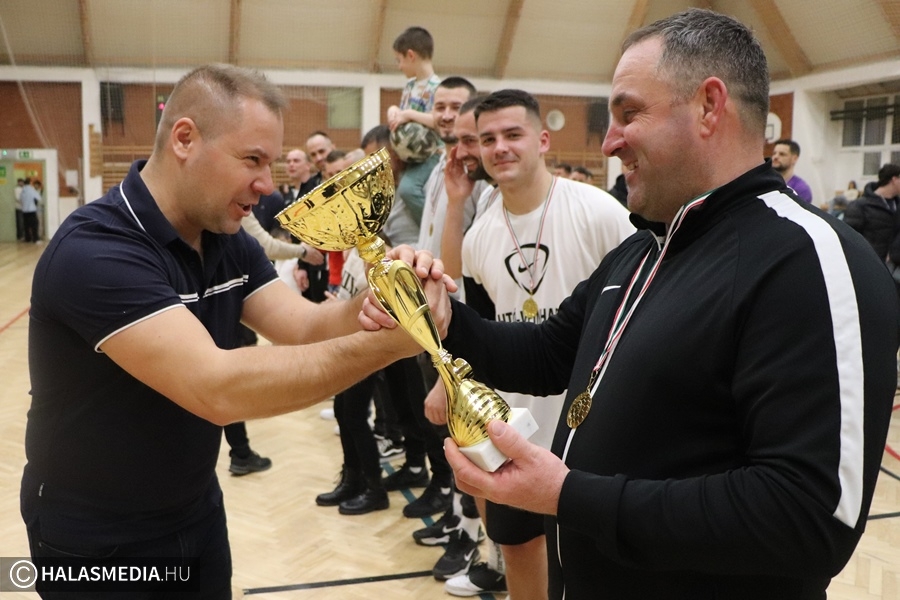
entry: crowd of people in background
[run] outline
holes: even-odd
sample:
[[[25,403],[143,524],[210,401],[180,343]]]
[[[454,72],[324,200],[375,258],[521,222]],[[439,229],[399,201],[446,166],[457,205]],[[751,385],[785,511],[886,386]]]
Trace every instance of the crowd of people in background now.
[[[593,179],[595,175],[586,167],[581,165],[573,167],[573,166],[567,163],[558,163],[553,166],[553,172],[555,176],[590,184],[594,183]]]

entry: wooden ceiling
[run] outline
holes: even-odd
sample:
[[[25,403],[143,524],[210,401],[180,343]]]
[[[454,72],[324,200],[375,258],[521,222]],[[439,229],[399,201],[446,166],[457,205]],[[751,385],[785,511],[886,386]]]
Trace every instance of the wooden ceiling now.
[[[265,69],[312,70],[398,75],[391,46],[395,37],[410,24],[424,26],[435,36],[435,68],[440,75],[458,74],[476,78],[535,80],[580,83],[609,83],[623,38],[635,28],[694,5],[732,15],[753,28],[766,51],[774,81],[900,58],[900,0],[885,0],[581,0],[335,0],[3,0],[0,13],[0,64],[109,68],[183,69],[206,62],[226,62]]]

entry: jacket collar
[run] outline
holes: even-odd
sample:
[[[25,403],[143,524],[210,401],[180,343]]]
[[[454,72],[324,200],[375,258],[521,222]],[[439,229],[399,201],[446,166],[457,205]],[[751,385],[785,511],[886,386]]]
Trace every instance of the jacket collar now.
[[[702,205],[693,209],[679,229],[679,241],[684,242],[695,237],[710,227],[724,215],[740,206],[748,198],[753,198],[774,190],[779,190],[796,198],[796,194],[788,187],[779,173],[772,168],[768,158],[765,162],[709,193]],[[671,224],[647,220],[633,212],[629,217],[636,229],[642,229],[650,231],[661,245],[664,241]],[[687,199],[685,204],[695,200]]]

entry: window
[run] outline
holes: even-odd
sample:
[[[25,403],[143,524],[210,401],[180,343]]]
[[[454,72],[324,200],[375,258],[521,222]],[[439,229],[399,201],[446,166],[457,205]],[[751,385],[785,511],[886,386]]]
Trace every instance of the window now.
[[[887,163],[900,164],[900,94],[891,96],[882,96],[849,100],[844,101],[843,110],[832,113],[832,118],[843,120],[842,146],[846,148],[855,148],[862,154],[863,176],[870,177],[876,176],[881,166]]]
[[[119,123],[124,123],[124,92],[123,85],[119,83],[101,82],[100,87],[101,115],[104,124],[108,124],[112,122]]]
[[[877,176],[879,170],[881,166],[881,152],[867,152],[863,154],[863,175],[870,176]]]
[[[900,144],[900,116],[897,115],[898,110],[895,106],[894,113],[892,132],[891,140],[891,144]],[[895,105],[897,104],[900,103],[900,97],[895,98]]]
[[[868,99],[866,103],[865,132],[864,145],[868,146],[884,144],[886,131],[888,98],[886,97]]]
[[[846,101],[844,107],[845,112],[854,114],[858,111],[861,116],[854,116],[845,118],[843,122],[843,146],[856,146],[860,145],[862,137],[863,119],[861,115],[864,107],[864,100]]]

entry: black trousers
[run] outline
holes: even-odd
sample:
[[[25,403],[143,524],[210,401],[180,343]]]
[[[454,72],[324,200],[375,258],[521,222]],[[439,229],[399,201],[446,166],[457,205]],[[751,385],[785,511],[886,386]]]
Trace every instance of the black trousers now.
[[[230,447],[229,456],[232,457],[244,458],[248,457],[251,451],[245,422],[241,421],[224,426],[224,434],[227,442]]]
[[[39,241],[38,226],[38,219],[37,212],[23,212],[23,217],[24,239],[27,242],[31,242],[33,243]]]
[[[86,539],[80,548],[62,547],[52,542],[52,537],[42,532],[39,520],[26,524],[32,559],[40,571],[42,559],[72,559],[101,567],[113,560],[142,559],[177,559],[183,566],[182,575],[188,567],[189,580],[175,594],[175,588],[155,589],[149,584],[140,584],[132,591],[115,591],[79,590],[76,584],[71,590],[61,591],[46,590],[47,585],[37,581],[36,589],[42,598],[74,600],[160,600],[164,598],[189,598],[203,600],[227,600],[231,598],[232,562],[224,506],[220,504],[202,519],[171,534],[159,538],[100,548],[93,545]],[[55,562],[45,562],[49,567]]]
[[[452,481],[452,470],[443,452],[443,441],[446,436],[446,428],[438,428],[426,419],[424,412],[424,400],[427,392],[417,357],[412,357],[392,363],[384,370],[391,394],[390,398],[398,414],[399,422],[404,434],[404,444],[406,451],[406,461],[412,465],[423,466],[427,454],[433,478],[438,484],[449,485]]]
[[[250,455],[251,451],[245,422],[241,421],[224,426],[224,434],[227,442],[231,449],[229,453],[230,457],[246,458]],[[255,346],[258,342],[258,338],[255,332],[241,324],[241,347]]]
[[[307,271],[309,283],[309,288],[301,294],[313,302],[319,303],[325,300],[325,293],[328,289],[328,280],[329,274],[327,264],[319,265],[313,265],[300,261],[300,267]]]
[[[346,468],[361,472],[367,480],[378,480],[382,476],[378,450],[374,435],[368,424],[368,417],[377,375],[373,374],[335,396],[334,407],[335,417],[339,426],[340,438],[343,454],[343,462]]]

